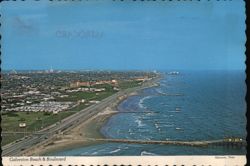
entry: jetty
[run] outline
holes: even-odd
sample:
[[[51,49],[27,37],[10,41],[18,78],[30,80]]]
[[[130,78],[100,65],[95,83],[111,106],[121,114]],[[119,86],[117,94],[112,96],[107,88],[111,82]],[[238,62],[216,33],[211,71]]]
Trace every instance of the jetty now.
[[[167,93],[159,92],[159,94],[157,95],[162,96],[184,96],[184,94],[180,93],[172,93],[174,94],[170,93]]]
[[[215,140],[205,141],[183,141],[165,140],[140,140],[122,139],[103,138],[87,138],[89,142],[90,141],[100,141],[117,143],[121,143],[136,144],[154,144],[171,145],[190,146],[201,146],[199,147],[212,145],[219,146],[230,146],[241,147],[246,146],[246,141],[240,138],[228,138]]]
[[[158,111],[152,112],[154,111],[120,111],[117,113],[131,113],[144,114],[150,113],[154,114],[159,113]]]

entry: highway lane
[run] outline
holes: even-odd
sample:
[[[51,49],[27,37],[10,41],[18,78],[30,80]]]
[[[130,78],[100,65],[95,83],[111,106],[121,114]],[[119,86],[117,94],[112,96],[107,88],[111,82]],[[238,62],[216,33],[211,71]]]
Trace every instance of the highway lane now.
[[[12,156],[19,155],[23,152],[22,151],[46,140],[50,138],[54,135],[60,132],[64,132],[70,129],[87,120],[97,114],[104,109],[109,106],[113,103],[121,96],[127,95],[132,92],[146,88],[150,86],[151,86],[153,81],[151,81],[144,84],[140,87],[137,87],[128,89],[115,93],[115,94],[104,99],[99,103],[94,105],[92,105],[74,114],[64,119],[58,124],[54,124],[49,127],[29,136],[25,139],[23,139],[18,142],[13,143],[2,147],[2,155],[5,156]],[[40,133],[41,135],[38,134]]]

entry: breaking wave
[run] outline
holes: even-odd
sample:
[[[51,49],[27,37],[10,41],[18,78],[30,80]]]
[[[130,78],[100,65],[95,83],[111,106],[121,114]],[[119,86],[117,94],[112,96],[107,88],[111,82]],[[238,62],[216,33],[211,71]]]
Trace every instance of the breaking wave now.
[[[156,92],[161,95],[165,95],[167,94],[160,89],[156,89]]]
[[[145,155],[151,156],[155,156],[157,154],[145,151],[142,151],[141,154],[141,156],[147,156]]]
[[[139,104],[138,104],[140,108],[144,109],[148,108],[147,107],[143,105],[144,101],[153,97],[154,96],[149,96],[145,97],[141,99],[140,98]]]
[[[120,151],[122,149],[119,148],[117,149],[116,149],[110,152],[110,154],[112,154]]]
[[[137,123],[138,127],[141,127],[146,125],[144,124],[143,124],[141,120],[138,119],[134,121]]]

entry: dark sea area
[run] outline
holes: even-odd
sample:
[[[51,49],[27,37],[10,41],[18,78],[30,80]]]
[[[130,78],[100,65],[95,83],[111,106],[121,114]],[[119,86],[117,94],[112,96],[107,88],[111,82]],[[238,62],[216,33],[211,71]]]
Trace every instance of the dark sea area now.
[[[246,135],[246,119],[245,115],[246,111],[245,94],[246,94],[245,75],[244,71],[180,71],[179,75],[169,75],[168,72],[162,72],[162,78],[159,82],[161,86],[145,89],[137,95],[129,97],[118,106],[119,113],[111,117],[101,129],[102,134],[109,138],[133,139],[146,140],[180,140],[187,141],[214,140],[235,137],[245,139]],[[57,152],[51,155],[65,156],[64,155],[70,156],[109,155],[242,155],[247,153],[245,147],[220,146],[194,147],[188,146],[165,145],[153,144],[137,144],[115,143],[106,143]]]

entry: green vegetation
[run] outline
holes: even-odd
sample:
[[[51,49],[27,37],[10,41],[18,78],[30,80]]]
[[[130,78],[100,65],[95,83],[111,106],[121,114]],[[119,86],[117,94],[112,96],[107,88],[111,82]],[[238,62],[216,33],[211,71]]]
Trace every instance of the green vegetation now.
[[[89,106],[83,103],[82,103],[80,104],[75,107],[70,109],[69,111],[73,112],[77,112],[82,110],[87,107]]]
[[[2,146],[10,143],[22,138],[26,135],[23,134],[10,134],[2,136],[2,140],[1,144]]]
[[[93,98],[96,94],[92,92],[74,92],[72,93],[66,93],[66,95],[70,95],[68,97],[60,98],[56,98],[56,101],[63,102],[69,101],[74,102],[80,100],[85,99],[85,100]]]
[[[90,99],[93,100],[98,100],[99,101],[103,99],[108,97],[109,96],[113,95],[115,92],[100,92],[99,94],[92,98]]]
[[[29,132],[42,129],[43,128],[53,124],[58,121],[72,114],[72,112],[61,112],[57,114],[47,113],[48,114],[44,115],[46,113],[40,112],[31,112],[28,114],[24,112],[15,112],[16,116],[15,117],[11,116],[7,115],[9,114],[2,115],[2,125],[1,123],[2,130],[3,132],[8,131],[8,132],[12,131],[17,132],[21,132],[25,131]],[[21,122],[25,122],[27,126],[26,128],[19,128],[19,123]]]
[[[115,93],[117,91],[113,90],[113,86],[108,84],[103,84],[101,85],[95,85],[90,87],[93,88],[105,88],[105,91],[99,92],[88,92],[90,91],[84,92],[76,92],[66,93],[64,94],[69,96],[68,97],[60,98],[56,98],[56,101],[68,101],[75,102],[83,99],[87,102],[91,100],[101,100]]]
[[[16,113],[11,112],[13,113],[3,114],[2,117],[2,122],[1,126],[2,128],[2,132],[30,132],[36,131],[46,127],[55,123],[59,121],[64,118],[68,117],[70,115],[74,113],[72,112],[61,112],[56,115],[47,113],[49,114],[44,115],[44,113],[40,112],[31,112],[27,114],[26,112],[14,112]],[[28,134],[21,133],[15,134],[4,134],[2,133],[2,145],[4,145],[14,141],[15,140],[19,139]],[[26,128],[20,128],[18,124],[22,122],[25,122],[27,126]],[[12,115],[15,114],[15,116]]]
[[[101,84],[97,85],[90,86],[93,88],[105,88],[107,92],[108,91],[113,91],[113,86],[109,84]]]
[[[120,90],[121,89],[126,89],[135,87],[140,86],[140,83],[141,85],[142,81],[136,81],[132,80],[134,81],[124,81],[119,83]]]

